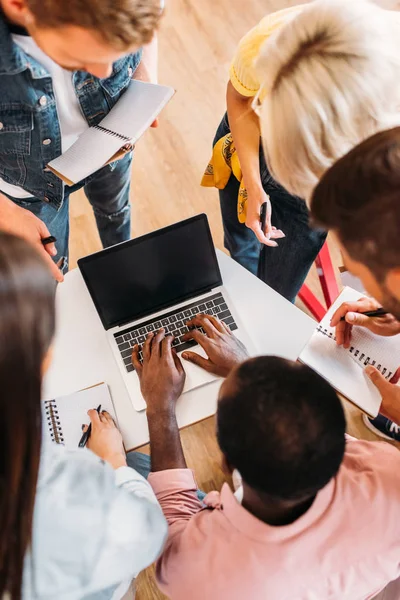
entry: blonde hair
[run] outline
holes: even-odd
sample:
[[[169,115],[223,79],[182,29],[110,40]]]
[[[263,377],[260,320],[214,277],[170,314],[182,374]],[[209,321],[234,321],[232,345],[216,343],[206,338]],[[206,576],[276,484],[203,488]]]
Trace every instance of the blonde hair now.
[[[72,25],[95,31],[102,40],[116,50],[125,51],[135,46],[139,47],[151,41],[162,14],[160,0],[26,0],[27,5],[34,17],[38,27],[54,28]]]
[[[265,43],[256,64],[261,83],[261,95],[264,99],[259,110],[263,146],[272,175],[290,192],[307,199],[324,172],[338,159],[360,142],[378,131],[400,124],[400,14],[396,15],[398,23],[393,24],[395,13],[380,8],[367,0],[317,0],[307,6]]]

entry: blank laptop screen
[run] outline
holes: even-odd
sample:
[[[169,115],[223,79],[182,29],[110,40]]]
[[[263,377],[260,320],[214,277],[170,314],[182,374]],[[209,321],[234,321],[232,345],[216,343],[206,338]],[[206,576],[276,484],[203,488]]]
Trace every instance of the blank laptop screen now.
[[[81,259],[78,264],[103,324],[106,329],[137,319],[173,305],[212,289],[222,282],[206,215],[198,216]]]

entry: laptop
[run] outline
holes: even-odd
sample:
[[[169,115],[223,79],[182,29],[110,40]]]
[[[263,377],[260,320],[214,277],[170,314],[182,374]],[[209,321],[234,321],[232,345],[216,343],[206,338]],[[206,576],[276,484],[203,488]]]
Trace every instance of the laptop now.
[[[144,410],[146,405],[140,391],[140,383],[131,361],[132,348],[136,343],[141,348],[149,332],[154,332],[163,327],[167,334],[174,336],[173,346],[178,354],[190,348],[205,356],[201,348],[193,340],[184,342],[183,337],[189,330],[185,323],[199,313],[213,315],[225,322],[247,347],[251,354],[251,341],[241,325],[233,304],[224,288],[206,214],[201,214],[143,236],[127,241],[80,259],[78,265],[104,328],[115,359],[134,407],[138,411]],[[217,377],[184,360],[186,379],[184,393],[213,381]]]

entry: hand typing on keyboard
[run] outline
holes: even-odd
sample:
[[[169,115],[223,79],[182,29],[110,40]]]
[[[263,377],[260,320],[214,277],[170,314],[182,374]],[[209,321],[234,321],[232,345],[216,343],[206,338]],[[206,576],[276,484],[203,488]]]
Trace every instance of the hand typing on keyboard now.
[[[181,356],[186,360],[193,363],[214,374],[225,378],[233,368],[246,360],[249,356],[244,344],[233,335],[228,325],[211,315],[199,314],[186,323],[188,327],[193,329],[182,337],[184,341],[188,341],[193,340],[203,348],[209,358],[207,360],[196,353],[185,351]]]

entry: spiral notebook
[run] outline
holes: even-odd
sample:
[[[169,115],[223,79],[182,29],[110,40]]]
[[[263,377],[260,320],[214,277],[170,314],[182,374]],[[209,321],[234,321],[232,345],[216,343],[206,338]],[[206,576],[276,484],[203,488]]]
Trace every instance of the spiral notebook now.
[[[67,184],[72,185],[86,178],[107,164],[131,151],[133,146],[154,121],[175,93],[172,87],[132,80],[127,89],[107,115],[98,125],[88,128],[69,149],[60,156],[48,163],[47,167]]]
[[[82,425],[91,423],[87,413],[89,409],[95,409],[100,405],[102,410],[109,412],[116,422],[116,416],[109,389],[106,383],[100,383],[91,387],[84,389],[72,394],[43,402],[44,419],[43,417],[45,433],[52,441],[66,446],[70,448],[78,447],[82,434]]]
[[[364,296],[359,292],[346,286],[315,331],[311,339],[300,355],[299,360],[309,366],[327,380],[338,391],[370,416],[374,417],[378,414],[381,401],[379,393],[364,372],[366,366],[370,364],[376,367],[389,381],[400,365],[400,336],[388,337],[377,336],[364,328],[353,327],[350,349],[346,349],[336,344],[335,330],[330,327],[330,320],[333,314],[342,303],[349,301],[355,301]]]

